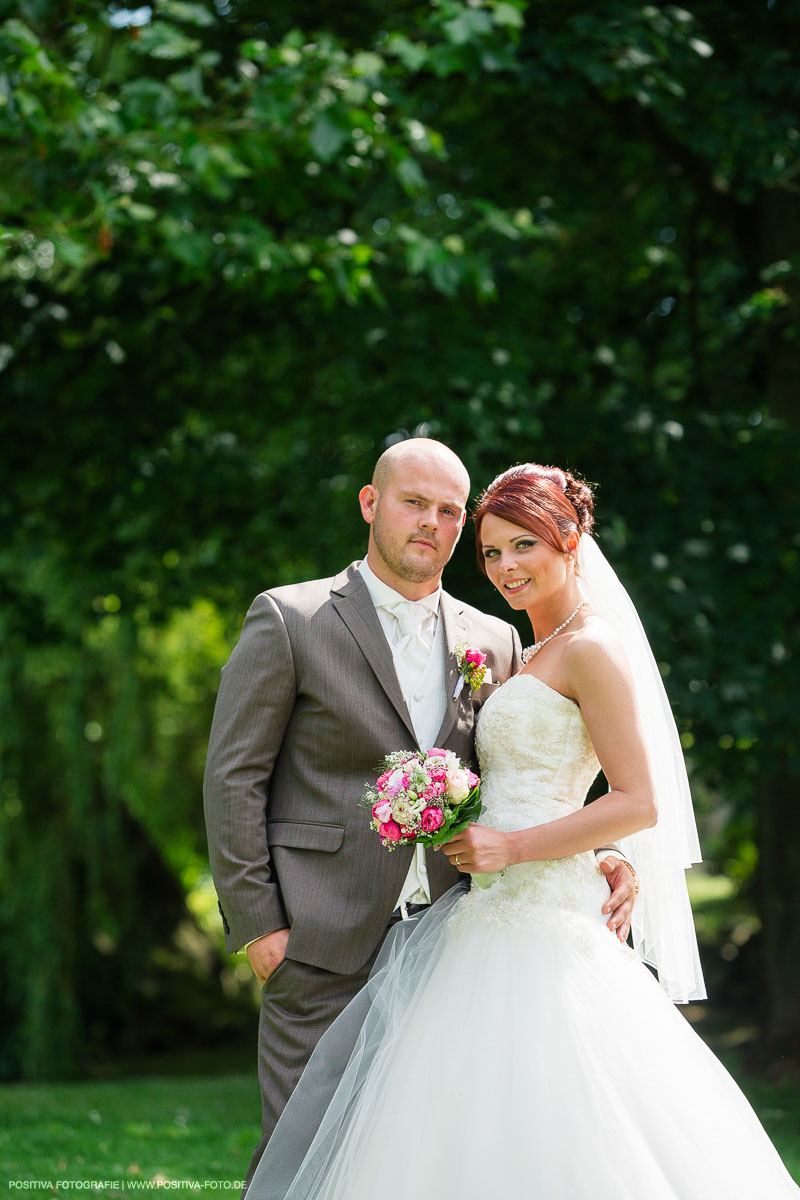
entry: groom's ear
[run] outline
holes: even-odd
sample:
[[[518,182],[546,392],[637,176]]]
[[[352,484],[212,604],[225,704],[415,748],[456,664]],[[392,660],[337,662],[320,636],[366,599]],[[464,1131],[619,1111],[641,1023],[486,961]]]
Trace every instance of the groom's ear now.
[[[378,499],[378,493],[376,489],[371,483],[363,487],[359,493],[358,498],[362,516],[367,523],[372,524],[375,518],[375,511]]]
[[[461,537],[464,530],[466,521],[467,513],[465,509],[462,515],[460,524],[457,535],[455,540],[455,544],[457,544]]]

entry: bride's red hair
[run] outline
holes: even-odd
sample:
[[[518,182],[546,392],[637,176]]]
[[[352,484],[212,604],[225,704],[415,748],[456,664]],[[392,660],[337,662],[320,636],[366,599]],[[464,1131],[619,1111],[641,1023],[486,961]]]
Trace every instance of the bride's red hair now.
[[[559,552],[565,552],[566,541],[571,531],[589,532],[593,525],[593,495],[588,484],[560,468],[528,463],[513,466],[496,478],[483,493],[473,516],[476,534],[478,565],[485,574],[485,566],[481,545],[481,524],[486,514],[491,513],[533,533]]]

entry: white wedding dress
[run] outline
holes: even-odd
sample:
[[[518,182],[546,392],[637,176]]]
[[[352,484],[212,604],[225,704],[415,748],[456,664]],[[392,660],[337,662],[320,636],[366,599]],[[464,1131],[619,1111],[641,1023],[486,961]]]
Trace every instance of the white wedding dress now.
[[[456,887],[418,921],[403,924],[385,948],[369,984],[323,1039],[277,1128],[248,1192],[248,1200],[753,1200],[779,1200],[800,1195],[741,1091],[666,996],[648,969],[607,929],[601,909],[609,890],[592,852],[571,858],[512,866],[499,876],[475,876],[470,892]],[[577,705],[530,674],[514,677],[490,696],[480,715],[477,740],[486,810],[481,822],[506,831],[547,822],[580,807],[600,767]]]

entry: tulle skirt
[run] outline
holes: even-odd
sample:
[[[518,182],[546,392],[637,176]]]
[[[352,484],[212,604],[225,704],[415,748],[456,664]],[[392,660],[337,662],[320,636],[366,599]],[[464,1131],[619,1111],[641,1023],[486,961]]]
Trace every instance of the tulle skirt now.
[[[248,1200],[616,1200],[779,1200],[800,1195],[740,1089],[664,994],[648,970],[607,930],[599,907],[608,890],[599,878],[571,907],[519,903],[501,880],[496,890],[454,888],[418,920],[401,924],[385,945],[369,983],[322,1039],[270,1142],[248,1192]]]

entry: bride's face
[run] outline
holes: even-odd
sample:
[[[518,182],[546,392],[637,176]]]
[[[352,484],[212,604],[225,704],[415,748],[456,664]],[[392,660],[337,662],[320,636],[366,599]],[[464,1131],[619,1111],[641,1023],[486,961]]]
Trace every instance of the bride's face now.
[[[567,554],[558,551],[532,532],[488,512],[482,521],[480,534],[481,545],[487,576],[514,609],[525,610],[556,598],[565,590],[569,577]]]

